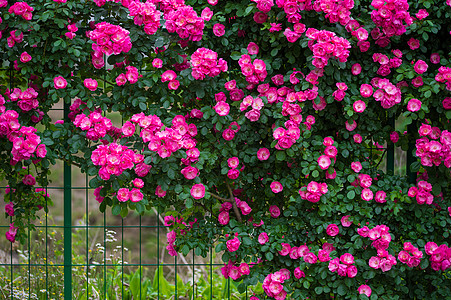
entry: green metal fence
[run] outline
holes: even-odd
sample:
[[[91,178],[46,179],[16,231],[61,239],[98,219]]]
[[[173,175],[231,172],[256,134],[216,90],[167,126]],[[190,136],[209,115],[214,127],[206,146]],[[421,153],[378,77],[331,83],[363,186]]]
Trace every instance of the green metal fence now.
[[[49,214],[42,212],[40,221],[36,225],[36,230],[28,233],[27,244],[9,243],[4,237],[9,227],[9,219],[0,218],[0,299],[185,299],[248,299],[253,295],[250,289],[240,295],[234,282],[223,278],[219,270],[222,265],[219,256],[211,249],[208,258],[196,257],[194,255],[170,257],[165,250],[167,229],[163,224],[161,215],[156,210],[149,212],[142,216],[130,214],[127,218],[112,215],[109,211],[103,214],[99,212],[98,205],[88,184],[90,178],[76,168],[60,162],[52,168],[50,178],[53,182],[44,188],[55,205],[48,207]],[[383,157],[387,171],[394,172],[396,156],[400,154],[393,145],[386,148]],[[67,118],[68,106],[62,106],[52,109],[52,116],[56,119]],[[413,145],[410,146],[406,166],[412,162]],[[415,181],[415,174],[409,174],[411,181]],[[10,72],[9,77],[13,78],[12,69],[2,71]],[[0,191],[1,196],[7,187],[3,186]],[[11,80],[10,87],[14,86]]]

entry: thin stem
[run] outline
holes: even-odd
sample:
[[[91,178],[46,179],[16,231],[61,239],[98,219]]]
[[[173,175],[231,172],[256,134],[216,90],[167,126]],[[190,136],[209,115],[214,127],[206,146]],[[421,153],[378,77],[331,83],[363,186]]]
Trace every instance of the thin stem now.
[[[230,199],[227,199],[219,196],[210,192],[210,195],[214,198],[219,199],[217,200],[221,200],[225,202],[234,202]]]
[[[238,221],[241,222],[242,222],[241,214],[240,213],[236,204],[235,197],[234,198],[232,190],[230,186],[226,181],[226,184],[229,191],[230,197],[232,203],[233,209]]]

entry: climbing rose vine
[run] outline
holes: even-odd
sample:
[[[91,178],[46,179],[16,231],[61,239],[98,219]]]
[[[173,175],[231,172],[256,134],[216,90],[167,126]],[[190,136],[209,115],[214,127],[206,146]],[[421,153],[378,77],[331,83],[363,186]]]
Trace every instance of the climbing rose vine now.
[[[314,299],[318,298],[375,299],[435,299],[451,295],[451,196],[450,185],[451,147],[451,116],[450,1],[256,0],[229,1],[159,0],[86,0],[76,1],[30,0],[19,2],[0,0],[0,46],[3,70],[0,77],[0,177],[9,183],[4,195],[5,215],[11,221],[5,239],[25,242],[27,228],[33,229],[33,221],[53,204],[45,190],[53,164],[61,160],[86,172],[100,210],[126,217],[131,210],[143,215],[154,207],[166,217],[168,254],[175,256],[193,251],[197,255],[208,256],[212,245],[223,261],[222,275],[237,282],[239,292],[251,287],[254,292],[249,299]],[[385,160],[395,147],[407,152],[407,170],[394,170]],[[58,103],[64,103],[65,117],[56,121],[50,110]],[[121,114],[120,123],[110,116]]]

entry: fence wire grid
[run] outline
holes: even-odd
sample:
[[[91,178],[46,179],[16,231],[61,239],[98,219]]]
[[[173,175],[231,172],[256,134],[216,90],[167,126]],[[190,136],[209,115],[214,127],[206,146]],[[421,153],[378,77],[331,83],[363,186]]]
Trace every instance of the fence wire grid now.
[[[207,258],[198,257],[191,253],[185,257],[180,254],[172,258],[166,252],[166,237],[167,229],[164,225],[163,216],[155,209],[142,215],[130,213],[128,217],[113,216],[110,209],[103,213],[99,212],[97,202],[89,185],[90,177],[82,173],[76,168],[59,161],[55,166],[51,166],[50,185],[43,187],[55,205],[49,207],[47,215],[43,209],[35,231],[29,231],[27,243],[23,245],[7,242],[5,235],[9,228],[10,219],[0,217],[0,299],[7,299],[134,299],[178,299],[182,300],[195,299],[249,299],[262,286],[239,293],[237,288],[238,284],[221,276],[220,269],[223,265],[218,254],[211,248]],[[384,152],[382,166],[389,172],[405,173],[407,165],[415,159],[407,154],[407,162],[403,161],[406,154],[390,145]],[[61,102],[52,109],[50,114],[53,120],[63,119],[68,120],[69,105]],[[10,68],[0,70],[10,80],[9,89],[14,87],[14,71]],[[7,186],[0,187],[0,197],[4,196]],[[407,171],[413,182],[416,175]],[[412,145],[407,153],[412,153]],[[118,115],[118,122],[123,122]],[[396,121],[392,120],[393,127]]]

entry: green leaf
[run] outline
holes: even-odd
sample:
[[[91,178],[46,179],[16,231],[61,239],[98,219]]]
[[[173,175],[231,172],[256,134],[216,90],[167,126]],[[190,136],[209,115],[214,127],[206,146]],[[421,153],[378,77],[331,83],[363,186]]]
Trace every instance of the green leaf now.
[[[249,246],[253,244],[251,239],[248,237],[243,237],[243,244]]]
[[[118,215],[121,213],[121,206],[117,204],[115,205],[113,205],[112,210],[112,214],[117,216]]]
[[[432,193],[436,196],[438,196],[441,192],[441,185],[438,183],[437,183],[433,185],[432,189]]]
[[[355,194],[356,195],[354,190],[350,190],[347,194],[347,198],[351,200],[355,198]]]
[[[274,257],[274,256],[271,252],[267,252],[265,255],[267,260],[270,261],[272,261]]]
[[[344,284],[340,284],[337,289],[337,293],[342,296],[346,294],[347,290],[346,286]]]
[[[167,173],[169,178],[171,179],[175,179],[175,171],[171,168],[168,169],[168,173]]]
[[[286,156],[285,151],[278,151],[276,154],[276,156],[277,160],[281,161],[285,160]]]

